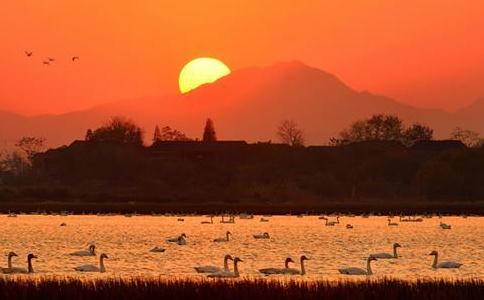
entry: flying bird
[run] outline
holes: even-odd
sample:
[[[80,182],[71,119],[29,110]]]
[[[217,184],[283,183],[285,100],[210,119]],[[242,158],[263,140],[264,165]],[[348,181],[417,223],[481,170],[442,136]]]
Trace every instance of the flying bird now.
[[[55,58],[48,57],[48,61],[53,62],[55,61]]]
[[[50,61],[43,61],[43,64],[46,65],[50,65]]]
[[[75,61],[80,59],[79,58],[78,56],[74,56],[73,58],[72,56],[72,61],[75,62]]]
[[[27,57],[31,57],[33,54],[33,52],[25,51],[23,52],[25,53]]]

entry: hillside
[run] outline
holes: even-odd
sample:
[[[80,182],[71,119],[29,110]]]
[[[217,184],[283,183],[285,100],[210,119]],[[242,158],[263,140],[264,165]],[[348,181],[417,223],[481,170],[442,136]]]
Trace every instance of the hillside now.
[[[423,122],[434,128],[437,137],[447,137],[452,128],[458,126],[484,132],[484,124],[481,120],[484,110],[484,101],[478,101],[469,108],[453,113],[438,110],[420,109],[403,104],[387,97],[353,90],[342,81],[331,74],[298,62],[286,62],[260,68],[250,68],[236,71],[212,84],[203,86],[185,95],[181,95],[123,100],[95,107],[91,109],[59,115],[48,115],[25,117],[6,112],[0,112],[0,142],[10,144],[21,136],[28,135],[45,136],[49,142],[49,146],[58,146],[83,137],[87,128],[95,128],[111,116],[124,115],[134,120],[145,129],[147,142],[155,125],[169,125],[185,132],[193,138],[200,137],[204,122],[207,117],[214,119],[219,138],[253,141],[261,141],[274,140],[277,126],[284,119],[294,119],[304,130],[308,144],[325,144],[329,139],[352,122],[375,113],[394,113],[406,120]]]

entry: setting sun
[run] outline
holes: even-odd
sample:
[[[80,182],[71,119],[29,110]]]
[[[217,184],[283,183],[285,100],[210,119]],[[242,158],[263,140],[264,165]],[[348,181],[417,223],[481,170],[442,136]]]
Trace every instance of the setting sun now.
[[[207,83],[211,83],[229,74],[230,74],[230,70],[224,63],[217,59],[213,58],[204,57],[194,59],[184,66],[179,76],[179,84],[180,92],[184,94],[202,85]]]

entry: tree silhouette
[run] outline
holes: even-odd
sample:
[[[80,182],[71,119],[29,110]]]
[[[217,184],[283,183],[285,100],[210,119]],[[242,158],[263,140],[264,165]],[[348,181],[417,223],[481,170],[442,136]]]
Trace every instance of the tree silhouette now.
[[[5,153],[0,155],[0,173],[6,171],[18,176],[18,175],[22,175],[26,173],[30,168],[32,163],[26,155],[26,154],[16,150],[9,153]],[[1,177],[0,180],[1,182]]]
[[[410,146],[414,144],[419,141],[421,141],[432,140],[433,136],[433,130],[429,127],[418,123],[414,123],[414,124],[406,129],[405,128],[404,135],[404,144],[408,146]]]
[[[480,137],[479,133],[470,130],[459,128],[461,127],[456,127],[451,134],[451,138],[455,140],[458,140],[465,144],[466,146],[471,147],[478,147],[484,145],[484,141]]]
[[[397,116],[389,115],[377,114],[364,121],[358,121],[353,124],[350,129],[342,132],[341,137],[345,140],[359,141],[368,140],[400,140],[402,136],[403,123]]]
[[[92,134],[91,141],[98,142],[109,142],[125,144],[142,145],[143,143],[143,134],[141,128],[136,125],[135,123],[130,120],[123,117],[113,117],[110,121],[106,123],[101,127],[95,130]]]
[[[92,129],[87,129],[86,133],[85,138],[86,141],[90,141],[92,139],[93,133]]]
[[[299,147],[304,146],[304,137],[303,130],[299,129],[295,121],[291,120],[284,120],[278,128],[277,133],[278,137],[282,143],[287,144],[293,147]]]
[[[19,148],[26,154],[28,159],[31,161],[34,155],[38,153],[43,150],[45,141],[45,138],[33,137],[23,137],[14,145]]]
[[[433,136],[433,131],[430,127],[416,123],[407,128],[403,125],[403,121],[396,116],[392,115],[377,114],[365,120],[360,120],[353,123],[349,128],[344,130],[340,133],[338,138],[331,138],[330,143],[334,145],[339,145],[365,141],[397,141],[409,146],[414,144],[415,142],[423,140],[431,140]]]
[[[158,125],[156,125],[153,136],[153,143],[154,143],[161,140],[162,136],[161,138],[161,133],[159,128]]]
[[[203,136],[203,142],[213,142],[217,141],[217,139],[213,121],[209,118],[208,118],[205,125]]]
[[[162,127],[160,139],[162,141],[190,141],[191,139],[189,138],[183,133],[179,131],[168,126]]]

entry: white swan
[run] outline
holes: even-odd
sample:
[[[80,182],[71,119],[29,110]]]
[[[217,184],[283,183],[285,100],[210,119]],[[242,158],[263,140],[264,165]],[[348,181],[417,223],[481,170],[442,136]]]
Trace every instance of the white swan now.
[[[269,233],[265,232],[261,234],[256,234],[252,236],[256,239],[270,239]]]
[[[341,223],[339,221],[340,217],[338,215],[336,218],[336,221],[335,221],[328,222],[335,225]]]
[[[234,263],[234,271],[232,272],[228,271],[224,271],[211,274],[208,275],[209,278],[236,278],[240,276],[238,268],[238,262],[243,262],[240,258],[236,257],[233,259]]]
[[[89,244],[88,250],[82,250],[71,253],[68,255],[75,256],[95,256],[95,250],[96,246],[92,244],[90,246]]]
[[[185,239],[187,238],[186,234],[184,233],[183,233],[180,235],[175,237],[169,238],[165,241],[173,243],[178,243],[180,238],[181,237]]]
[[[10,252],[8,256],[8,268],[2,269],[2,272],[6,274],[23,274],[34,273],[34,271],[32,265],[32,259],[34,259],[38,257],[33,254],[28,254],[27,259],[27,269],[23,268],[16,267],[12,267],[11,259],[13,256],[17,256],[14,252]]]
[[[338,224],[339,224],[339,216],[337,216],[337,220],[335,221],[328,221],[330,220],[325,217],[321,218],[324,219],[326,221],[325,225],[328,226],[334,226]]]
[[[284,269],[282,274],[291,275],[305,275],[306,273],[304,262],[305,260],[309,260],[310,259],[303,255],[303,256],[300,257],[300,265],[301,269],[289,268]]]
[[[201,224],[213,224],[213,216],[210,216],[210,221],[202,221]]]
[[[76,271],[83,272],[99,272],[104,273],[106,270],[104,264],[104,259],[108,259],[108,256],[104,253],[103,252],[100,256],[100,260],[99,267],[91,264],[82,265],[74,268]]]
[[[440,222],[440,225],[439,226],[443,229],[451,229],[451,225],[444,223]]]
[[[378,253],[372,254],[370,255],[378,259],[389,259],[398,258],[397,249],[399,247],[401,247],[401,245],[397,243],[394,243],[393,246],[393,254],[387,253]]]
[[[242,219],[252,219],[255,217],[251,214],[249,214],[243,213],[239,215],[239,218]]]
[[[11,251],[7,255],[7,268],[0,268],[0,272],[3,273],[10,273],[12,272],[14,268],[12,266],[12,257],[14,257],[19,256],[16,253]]]
[[[391,218],[388,218],[388,226],[397,226],[400,224],[391,221]]]
[[[269,219],[263,218],[262,219],[261,217],[260,222],[269,222]]]
[[[217,242],[218,243],[223,242],[227,242],[229,241],[229,237],[231,234],[231,232],[229,231],[226,232],[226,237],[224,238],[217,238],[213,240],[213,242]]]
[[[346,224],[346,229],[353,229],[353,225],[349,224]]]
[[[374,257],[370,255],[367,260],[367,268],[366,270],[361,268],[356,267],[342,268],[338,270],[341,274],[350,275],[371,275],[373,274],[370,263],[374,260],[378,260]]]
[[[157,246],[156,246],[149,251],[151,252],[156,252],[160,253],[165,252],[165,249],[161,247]]]
[[[221,219],[220,223],[227,223],[231,224],[235,223],[235,219],[234,216],[229,216],[229,220],[225,220],[225,218],[223,214],[222,216],[222,221]]]
[[[281,274],[283,274],[284,270],[289,268],[289,263],[294,263],[294,262],[291,257],[287,257],[285,260],[285,265],[284,269],[280,268],[267,268],[259,269],[259,272],[266,275]]]
[[[434,250],[428,255],[433,255],[434,257],[432,268],[458,268],[463,265],[462,264],[462,263],[451,261],[438,262],[438,252]]]
[[[211,265],[204,266],[194,267],[197,273],[211,273],[228,272],[230,271],[228,265],[228,260],[233,260],[232,256],[227,254],[227,255],[224,256],[224,267],[222,268],[215,266],[209,266]]]

